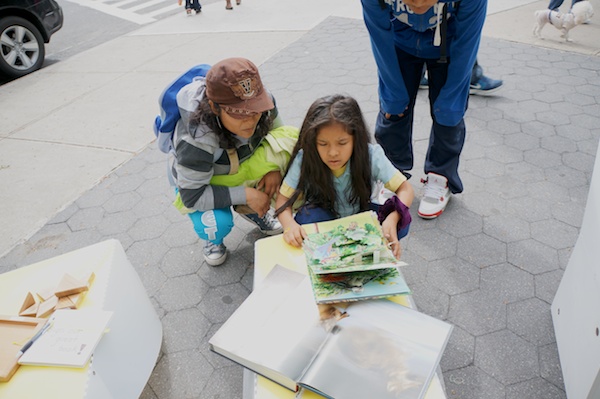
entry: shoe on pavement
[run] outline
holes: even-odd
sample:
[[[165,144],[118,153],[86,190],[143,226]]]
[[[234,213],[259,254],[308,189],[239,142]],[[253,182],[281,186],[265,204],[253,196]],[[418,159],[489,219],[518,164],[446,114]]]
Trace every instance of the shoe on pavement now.
[[[200,8],[195,10],[196,15],[197,14],[201,12],[202,10],[201,6]]]
[[[424,193],[419,206],[418,214],[421,218],[428,219],[432,219],[437,217],[442,214],[446,207],[451,195],[448,185],[447,179],[443,176],[429,172],[427,178],[422,180],[424,184]]]
[[[227,257],[227,248],[223,243],[219,244],[215,244],[209,241],[207,241],[203,250],[204,260],[205,258],[206,263],[212,266],[218,266],[224,263]]]
[[[257,226],[263,234],[271,236],[276,235],[282,233],[283,229],[279,221],[268,212],[261,218],[256,213],[250,214],[246,214],[242,213],[238,214],[243,218]]]
[[[475,95],[479,95],[484,96],[493,94],[501,88],[503,84],[503,80],[493,79],[488,77],[482,74],[475,83],[471,82],[470,87],[470,94]]]
[[[428,79],[424,74],[421,78],[420,82],[419,89],[428,89]]]
[[[192,14],[192,10],[190,9],[186,9],[187,16],[191,16]]]

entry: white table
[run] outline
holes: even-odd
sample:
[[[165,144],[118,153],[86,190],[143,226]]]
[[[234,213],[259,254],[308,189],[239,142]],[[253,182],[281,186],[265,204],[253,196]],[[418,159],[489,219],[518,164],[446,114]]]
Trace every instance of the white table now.
[[[162,325],[135,270],[129,261],[119,241],[109,240],[0,275],[0,315],[17,315],[27,292],[42,287],[47,287],[49,283],[56,282],[66,273],[76,274],[91,271],[95,273],[95,279],[80,307],[93,307],[113,312],[108,331],[103,337],[97,347],[90,362],[83,369],[71,368],[21,366],[8,382],[0,384],[0,398],[41,398],[82,399],[136,398],[140,396],[149,378],[159,354],[162,338]]]

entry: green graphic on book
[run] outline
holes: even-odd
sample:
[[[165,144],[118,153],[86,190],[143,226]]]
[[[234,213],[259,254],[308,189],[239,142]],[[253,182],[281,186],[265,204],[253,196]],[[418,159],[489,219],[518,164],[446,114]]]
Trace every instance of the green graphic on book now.
[[[359,214],[326,222],[314,223],[316,233],[309,233],[303,245],[315,299],[317,304],[363,300],[411,293],[398,267],[406,264],[396,259],[386,244],[378,220],[373,212],[364,212]]]
[[[317,274],[361,271],[385,268],[398,263],[389,249],[385,244],[377,221],[360,225],[354,221],[347,226],[341,225],[329,231],[309,234],[304,243],[304,248],[307,258],[307,262],[312,271]]]

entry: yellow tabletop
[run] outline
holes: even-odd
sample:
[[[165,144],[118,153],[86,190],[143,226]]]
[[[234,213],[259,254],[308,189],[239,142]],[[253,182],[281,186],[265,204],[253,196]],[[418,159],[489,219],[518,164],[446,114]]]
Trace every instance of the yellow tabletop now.
[[[308,273],[304,252],[301,248],[296,248],[287,244],[283,239],[283,235],[272,236],[255,241],[254,283],[254,287],[259,286],[263,280],[274,266],[277,264],[298,272],[306,274]],[[294,399],[296,394],[261,376],[252,373],[252,376],[256,378],[256,383],[250,396],[256,399]],[[426,399],[446,399],[440,373],[437,372],[431,382],[426,395]],[[389,298],[389,299],[404,306],[413,307],[410,295],[399,295]],[[304,391],[301,398],[310,399],[323,399],[323,397],[310,391]],[[305,229],[310,229],[310,225],[304,225]],[[312,232],[307,230],[308,233]]]
[[[113,315],[107,332],[96,349],[92,362],[81,368],[26,366],[20,366],[8,382],[0,382],[0,398],[21,399],[42,398],[81,399],[92,393],[98,397],[137,397],[141,394],[157,358],[162,338],[162,327],[142,284],[128,260],[120,243],[116,240],[109,240],[5,273],[0,275],[0,315],[17,316],[28,292],[47,291],[48,287],[55,287],[66,272],[74,276],[83,276],[92,271],[96,276],[79,308],[94,308],[113,311]],[[136,367],[123,370],[130,363],[135,363]],[[117,391],[124,395],[116,395]]]

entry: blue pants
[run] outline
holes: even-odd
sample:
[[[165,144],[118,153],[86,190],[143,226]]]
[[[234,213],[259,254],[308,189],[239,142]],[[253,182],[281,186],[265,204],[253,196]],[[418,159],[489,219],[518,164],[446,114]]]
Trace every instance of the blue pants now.
[[[195,231],[200,238],[215,244],[221,244],[226,235],[230,233],[234,225],[231,208],[224,208],[206,211],[202,212],[198,211],[188,214],[192,222]]]
[[[558,8],[562,5],[564,0],[550,0],[550,2],[548,8],[548,9],[553,10],[558,10]],[[572,0],[571,7],[572,8],[574,4],[583,0]]]
[[[381,108],[377,118],[375,132],[375,137],[394,166],[410,177],[406,171],[411,170],[414,162],[412,140],[414,108],[424,64],[427,64],[430,106],[430,111],[433,121],[424,168],[425,173],[431,172],[447,177],[451,193],[459,193],[463,191],[463,185],[458,173],[459,159],[465,140],[466,130],[463,118],[456,126],[445,126],[437,123],[433,112],[433,105],[446,81],[449,63],[439,63],[435,60],[425,59],[414,56],[396,48],[397,55],[403,79],[410,99],[408,107],[403,116],[393,115],[386,119],[385,112]]]
[[[315,223],[332,220],[336,219],[335,215],[330,211],[323,208],[315,207],[309,205],[305,205],[300,207],[295,215],[295,219],[297,223],[302,224]],[[398,239],[404,238],[408,233],[410,228],[410,224],[402,229],[397,231]],[[370,203],[371,210],[377,211],[378,205]]]

